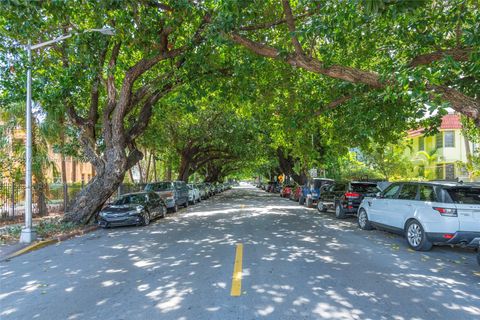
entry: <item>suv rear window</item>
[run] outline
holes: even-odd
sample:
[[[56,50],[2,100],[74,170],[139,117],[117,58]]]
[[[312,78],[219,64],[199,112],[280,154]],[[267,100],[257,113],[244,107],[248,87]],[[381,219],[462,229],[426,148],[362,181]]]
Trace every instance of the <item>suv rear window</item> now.
[[[454,203],[465,204],[480,204],[480,188],[475,188],[462,187],[458,188],[455,188],[447,189],[447,191],[454,202]]]
[[[351,190],[360,193],[376,193],[380,191],[375,184],[356,183],[352,183],[351,186]]]
[[[429,201],[436,202],[437,200],[437,199],[436,195],[432,186],[422,185],[420,185],[419,189],[420,201]]]

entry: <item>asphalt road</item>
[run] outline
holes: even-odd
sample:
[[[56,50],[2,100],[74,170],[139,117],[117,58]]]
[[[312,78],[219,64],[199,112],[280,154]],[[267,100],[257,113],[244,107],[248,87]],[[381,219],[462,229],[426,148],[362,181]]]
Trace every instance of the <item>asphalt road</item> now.
[[[480,319],[480,271],[472,251],[437,246],[429,253],[414,252],[408,249],[402,237],[378,231],[367,232],[357,229],[354,219],[336,220],[332,213],[320,214],[315,210],[301,207],[296,203],[250,187],[234,189],[156,222],[148,227],[135,227],[101,230],[3,262],[0,267],[0,319],[196,319],[459,319]],[[243,243],[243,273],[241,295],[235,298],[230,295],[236,243]]]

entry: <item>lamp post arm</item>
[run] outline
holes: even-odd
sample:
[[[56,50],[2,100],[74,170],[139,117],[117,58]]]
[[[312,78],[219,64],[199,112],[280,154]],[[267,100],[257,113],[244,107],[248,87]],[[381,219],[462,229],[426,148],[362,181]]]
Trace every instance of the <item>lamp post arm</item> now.
[[[72,34],[67,34],[48,41],[31,46],[32,51],[33,50],[56,43],[69,38],[72,37]]]

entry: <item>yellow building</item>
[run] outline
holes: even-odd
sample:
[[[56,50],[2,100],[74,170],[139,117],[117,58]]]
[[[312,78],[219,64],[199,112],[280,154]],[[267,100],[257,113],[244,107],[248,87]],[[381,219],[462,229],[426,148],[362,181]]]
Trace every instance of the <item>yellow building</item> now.
[[[464,181],[470,181],[469,173],[464,166],[468,161],[468,156],[478,147],[466,139],[462,133],[462,125],[459,114],[447,114],[442,119],[438,134],[431,136],[424,136],[424,129],[412,130],[408,132],[408,138],[410,141],[411,149],[406,151],[414,164],[416,173],[419,177],[423,177],[427,179],[450,180],[458,179]]]
[[[95,174],[95,170],[91,164],[79,161],[71,157],[66,157],[65,161],[66,183],[79,183],[83,182],[86,183],[92,179]],[[62,155],[54,152],[52,146],[48,145],[48,155],[49,159],[54,165],[50,166],[45,174],[46,181],[50,183],[62,183]],[[0,132],[3,136],[3,133],[7,138],[8,143],[7,150],[8,154],[11,154],[11,158],[13,158],[13,150],[16,149],[15,145],[25,144],[25,131],[21,128],[17,128],[4,132]],[[8,174],[8,172],[4,172],[2,182],[0,179],[0,183],[9,183],[11,179]],[[22,165],[19,160],[18,163],[8,164],[18,168]]]

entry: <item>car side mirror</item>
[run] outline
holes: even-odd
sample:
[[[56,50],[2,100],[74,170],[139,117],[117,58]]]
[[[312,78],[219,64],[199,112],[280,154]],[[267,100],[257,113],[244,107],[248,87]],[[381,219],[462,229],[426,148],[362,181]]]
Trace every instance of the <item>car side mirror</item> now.
[[[383,198],[382,192],[377,192],[376,195],[377,198]]]

